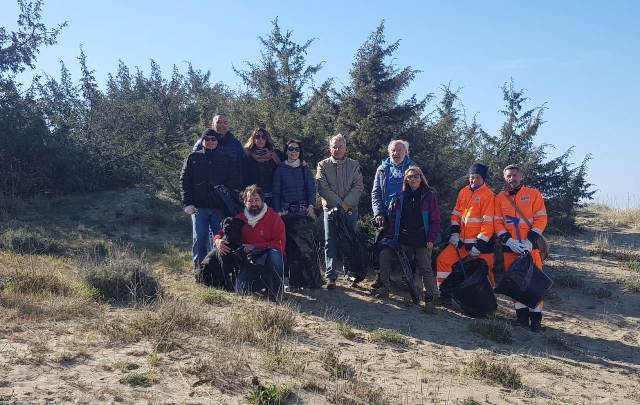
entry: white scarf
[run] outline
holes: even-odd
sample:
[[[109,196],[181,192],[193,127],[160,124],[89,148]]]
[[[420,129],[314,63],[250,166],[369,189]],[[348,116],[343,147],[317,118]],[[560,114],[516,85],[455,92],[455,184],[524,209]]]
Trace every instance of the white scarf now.
[[[285,159],[285,164],[291,167],[292,167],[296,168],[300,166],[300,159],[296,159],[295,161],[291,162],[287,159],[286,161]]]
[[[244,212],[244,213],[247,219],[247,222],[253,229],[259,221],[263,218],[266,213],[268,208],[266,203],[263,203],[263,205],[261,211],[256,215],[255,216],[250,213],[245,207]]]

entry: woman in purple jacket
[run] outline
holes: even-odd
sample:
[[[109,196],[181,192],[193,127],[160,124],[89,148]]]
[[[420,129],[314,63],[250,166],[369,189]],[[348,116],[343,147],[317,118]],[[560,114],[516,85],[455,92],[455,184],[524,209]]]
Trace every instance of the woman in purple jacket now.
[[[421,280],[423,285],[422,297],[425,301],[425,312],[433,312],[435,304],[435,297],[437,292],[435,280],[431,264],[431,255],[434,243],[440,231],[440,214],[435,193],[430,187],[421,169],[417,166],[410,166],[404,174],[402,192],[397,194],[391,202],[388,218],[390,222],[385,236],[386,244],[399,245],[407,255],[409,259],[415,261],[416,267],[416,280]],[[395,253],[390,247],[384,247],[380,254],[380,274],[382,286],[373,292],[374,296],[381,297],[389,297],[389,276]]]

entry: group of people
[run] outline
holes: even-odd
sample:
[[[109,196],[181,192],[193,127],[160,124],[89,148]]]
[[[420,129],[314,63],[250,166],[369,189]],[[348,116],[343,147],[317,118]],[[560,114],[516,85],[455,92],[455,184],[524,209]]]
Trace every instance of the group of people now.
[[[293,285],[294,273],[308,271],[307,266],[300,264],[286,275],[285,268],[290,248],[287,240],[311,231],[316,217],[316,193],[320,196],[324,221],[326,290],[336,289],[339,274],[346,272],[344,252],[339,249],[335,227],[329,225],[331,211],[340,210],[346,214],[347,226],[356,231],[359,207],[364,187],[359,161],[347,157],[347,140],[340,133],[329,140],[329,157],[319,162],[314,175],[304,158],[303,142],[291,139],[286,143],[284,156],[277,150],[268,132],[263,128],[254,129],[244,147],[229,131],[229,119],[224,113],[213,117],[212,128],[204,132],[185,161],[181,176],[182,196],[185,212],[193,218],[193,258],[196,274],[201,270],[201,263],[211,245],[222,255],[231,253],[219,224],[225,214],[225,202],[212,196],[212,189],[221,185],[234,192],[242,191],[243,211],[236,216],[245,224],[242,228],[243,252],[263,256],[264,271],[260,274],[238,276],[241,291],[247,291],[246,286],[286,291]],[[398,263],[397,251],[401,250],[413,263],[421,302],[426,312],[433,312],[436,304],[449,305],[452,297],[439,293],[439,287],[451,273],[455,263],[469,257],[487,262],[489,282],[494,285],[494,243],[498,238],[502,243],[505,270],[522,255],[530,254],[537,268],[542,270],[542,260],[537,243],[548,222],[543,198],[539,190],[523,185],[523,171],[515,164],[503,168],[505,189],[496,194],[486,184],[488,169],[484,164],[473,163],[468,170],[468,185],[460,189],[451,217],[449,243],[437,256],[435,266],[432,266],[432,253],[441,233],[441,216],[436,195],[422,170],[409,156],[409,142],[394,139],[388,146],[389,155],[376,170],[371,197],[374,222],[379,228],[379,274],[372,286],[374,296],[385,299],[390,294],[390,272]],[[534,308],[515,302],[516,324],[540,331],[543,305],[542,299]],[[323,282],[316,277],[297,277],[299,287],[319,288]],[[291,218],[304,223],[303,227],[292,225]]]

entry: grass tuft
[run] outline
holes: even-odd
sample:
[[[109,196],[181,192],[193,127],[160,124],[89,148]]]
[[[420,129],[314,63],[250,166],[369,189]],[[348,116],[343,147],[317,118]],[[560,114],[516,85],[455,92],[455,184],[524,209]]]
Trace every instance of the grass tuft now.
[[[101,297],[106,301],[117,304],[143,303],[152,301],[159,297],[161,293],[160,284],[149,268],[148,264],[140,257],[134,256],[127,247],[112,246],[107,257],[104,262],[100,263],[87,262],[83,267],[85,281],[92,287],[100,291]]]
[[[264,304],[253,303],[241,311],[230,315],[222,325],[222,332],[229,340],[239,343],[254,343],[270,345],[284,337],[289,336],[293,334],[293,330],[297,322],[297,316],[295,311],[291,307],[286,305]]]
[[[369,339],[371,342],[378,343],[389,344],[401,346],[408,346],[410,342],[408,338],[399,332],[395,330],[389,329],[377,329],[369,334]]]
[[[498,343],[508,344],[512,344],[512,329],[509,323],[500,321],[482,320],[475,320],[467,327],[470,331],[480,336]]]
[[[466,370],[468,374],[476,378],[511,389],[517,389],[522,387],[521,376],[515,367],[512,367],[503,362],[489,362],[477,356],[467,365]]]
[[[553,279],[554,285],[560,287],[574,289],[581,288],[585,285],[584,280],[578,273],[567,271],[560,271],[552,274],[551,278]]]
[[[197,295],[198,300],[206,304],[211,305],[223,305],[229,303],[229,294],[222,290],[210,288],[199,292]]]
[[[630,292],[636,293],[640,292],[640,274],[634,274],[629,277],[626,278],[622,281],[625,289]]]
[[[265,386],[261,385],[254,387],[247,397],[250,403],[257,405],[284,405],[288,399],[293,396],[293,391],[285,385],[278,386],[274,384],[269,384]]]
[[[148,373],[132,373],[126,375],[119,379],[119,383],[124,385],[137,386],[148,387],[158,382],[158,378]]]
[[[66,248],[62,243],[48,235],[45,230],[39,228],[35,229],[17,228],[10,228],[0,233],[0,248],[23,254],[57,255],[61,255],[66,252]]]
[[[323,369],[329,373],[332,379],[353,380],[356,376],[356,370],[352,365],[345,361],[341,361],[335,353],[331,351],[326,351],[320,355],[320,361]]]
[[[352,340],[359,336],[358,335],[358,334],[353,328],[350,324],[344,323],[339,323],[337,326],[338,331],[341,336],[347,339]]]

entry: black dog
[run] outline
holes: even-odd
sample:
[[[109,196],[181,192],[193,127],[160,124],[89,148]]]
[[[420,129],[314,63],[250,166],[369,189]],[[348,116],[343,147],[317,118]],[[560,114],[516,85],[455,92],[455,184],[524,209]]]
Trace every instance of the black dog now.
[[[201,278],[203,283],[210,287],[221,287],[228,291],[233,291],[235,286],[235,279],[240,266],[246,261],[246,255],[243,250],[241,230],[245,223],[238,218],[227,217],[221,223],[221,227],[224,232],[223,240],[227,242],[231,252],[223,257],[217,249],[210,251],[201,264]]]

